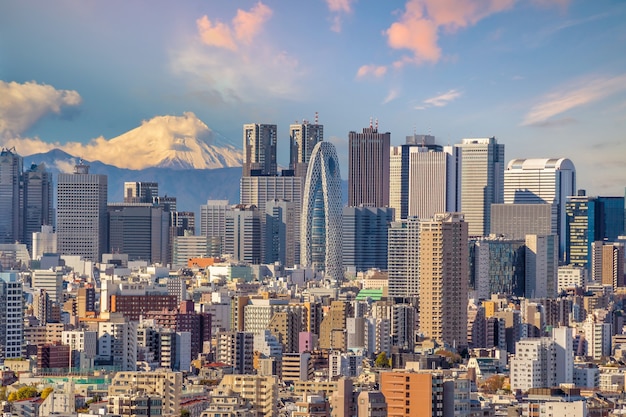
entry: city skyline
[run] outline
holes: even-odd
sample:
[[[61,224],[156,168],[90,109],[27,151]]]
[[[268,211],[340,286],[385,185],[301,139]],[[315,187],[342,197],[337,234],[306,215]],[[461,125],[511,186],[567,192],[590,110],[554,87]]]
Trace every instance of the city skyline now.
[[[381,131],[391,131],[391,145],[401,145],[405,136],[415,132],[433,134],[441,145],[458,143],[462,138],[494,136],[507,147],[505,162],[516,158],[567,157],[577,166],[578,186],[598,195],[622,195],[625,170],[619,156],[624,153],[626,60],[619,48],[626,36],[626,5],[616,1],[597,3],[574,1],[497,2],[486,5],[467,0],[455,0],[443,8],[428,0],[375,4],[327,1],[285,5],[274,1],[236,3],[192,2],[181,5],[136,3],[132,5],[63,2],[32,8],[17,2],[1,6],[0,37],[12,40],[0,45],[0,55],[6,58],[0,68],[0,119],[0,144],[16,147],[21,156],[44,150],[52,143],[82,151],[82,157],[105,152],[108,141],[148,121],[161,124],[160,116],[192,113],[239,149],[241,126],[248,122],[278,124],[278,165],[289,166],[288,128],[295,120],[313,119],[316,111],[326,139],[336,146],[343,173],[347,173],[348,132],[366,126],[370,118],[379,120]],[[296,15],[317,26],[313,36],[301,30]]]

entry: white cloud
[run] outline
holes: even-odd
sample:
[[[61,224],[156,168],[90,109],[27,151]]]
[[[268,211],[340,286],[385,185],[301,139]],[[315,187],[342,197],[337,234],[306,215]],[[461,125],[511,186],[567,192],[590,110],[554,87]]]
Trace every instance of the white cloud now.
[[[61,114],[65,108],[79,106],[82,100],[78,92],[71,90],[58,90],[49,85],[37,83],[33,81],[22,84],[15,82],[7,82],[0,80],[0,138],[6,138],[20,135],[40,119],[49,114]]]
[[[386,104],[396,99],[399,95],[399,93],[397,89],[391,89],[388,93],[384,100],[383,99],[383,104]]]
[[[599,101],[608,97],[626,90],[626,74],[612,77],[602,77],[582,79],[561,87],[543,97],[529,110],[521,124],[524,126],[550,126],[563,124],[563,121],[569,122],[574,119],[568,118],[554,118],[557,116],[575,108]]]
[[[424,100],[423,99],[423,104],[415,107],[416,110],[421,110],[432,107],[443,107],[462,96],[462,92],[455,89],[452,89],[444,93]]]

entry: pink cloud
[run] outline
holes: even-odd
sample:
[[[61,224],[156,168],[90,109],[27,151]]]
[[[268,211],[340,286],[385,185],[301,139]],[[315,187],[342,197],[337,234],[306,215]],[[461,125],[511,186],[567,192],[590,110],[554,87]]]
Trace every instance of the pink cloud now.
[[[330,12],[335,14],[331,19],[331,30],[335,32],[341,32],[342,20],[342,14],[349,14],[353,12],[352,4],[356,1],[354,0],[326,0],[326,3]]]
[[[394,63],[395,67],[400,67],[409,62],[419,64],[425,62],[437,62],[442,57],[442,52],[438,44],[439,33],[453,33],[461,29],[472,26],[488,16],[513,8],[517,0],[408,0],[405,6],[405,10],[397,21],[392,24],[385,32],[389,46],[394,49],[410,51],[411,55],[403,57]],[[570,0],[533,0],[535,4],[564,6]]]
[[[236,36],[238,40],[248,43],[250,43],[253,39],[260,31],[265,23],[272,15],[272,10],[266,5],[260,2],[258,2],[249,12],[244,10],[238,9],[236,17],[233,20],[233,24]]]
[[[201,40],[207,45],[234,51],[238,49],[241,43],[250,44],[262,29],[264,24],[271,16],[273,12],[269,7],[261,2],[259,2],[248,11],[238,9],[236,15],[230,24],[219,21],[211,22],[206,15],[196,21]]]
[[[384,76],[388,68],[384,66],[368,65],[363,65],[358,69],[356,77],[361,78],[371,75],[378,78]]]

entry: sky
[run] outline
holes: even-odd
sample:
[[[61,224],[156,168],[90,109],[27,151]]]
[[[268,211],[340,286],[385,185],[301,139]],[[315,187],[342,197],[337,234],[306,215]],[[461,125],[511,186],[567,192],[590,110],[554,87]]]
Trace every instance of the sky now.
[[[392,144],[400,144],[413,133],[434,135],[440,145],[459,143],[462,138],[495,136],[505,147],[505,159],[569,157],[577,168],[578,187],[593,195],[624,195],[626,175],[626,2],[619,0],[422,0],[196,1],[27,1],[0,0],[0,144],[20,142],[17,151],[25,155],[42,150],[42,143],[63,146],[108,141],[158,116],[192,114],[241,149],[243,123],[270,123],[279,125],[278,163],[288,165],[288,126],[296,121],[313,120],[317,111],[327,139],[337,146],[343,177],[347,177],[347,134],[378,122],[379,131],[391,132]]]

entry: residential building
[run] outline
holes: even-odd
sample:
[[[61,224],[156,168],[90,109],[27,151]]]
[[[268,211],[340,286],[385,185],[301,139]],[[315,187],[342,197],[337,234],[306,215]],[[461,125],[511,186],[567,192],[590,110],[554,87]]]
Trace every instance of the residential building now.
[[[24,320],[23,297],[23,286],[17,271],[5,271],[0,273],[0,363],[4,363],[5,359],[16,359],[22,357],[22,345],[24,341]]]
[[[420,219],[416,217],[410,217],[406,219],[391,223],[388,233],[388,248],[387,252],[388,256],[388,293],[390,297],[419,297],[420,279],[419,259],[420,249]]]
[[[511,360],[511,390],[516,391],[516,390],[527,391],[532,388],[549,388],[556,385],[557,365],[557,355],[555,343],[551,338],[543,337],[544,338],[526,339],[522,339],[516,343],[516,354]]]
[[[144,395],[153,395],[162,398],[162,415],[167,416],[179,416],[181,411],[180,403],[183,377],[181,372],[175,372],[159,370],[148,372],[129,372],[125,371],[116,373],[110,383],[108,390],[108,397],[128,395],[130,389],[140,390]]]
[[[380,390],[384,396],[387,404],[387,415],[391,417],[430,416],[442,416],[444,404],[443,397],[444,382],[442,373],[432,372],[387,371],[380,373]]]
[[[216,357],[217,361],[231,365],[234,373],[241,374],[253,374],[254,333],[248,332],[220,332],[217,334]]]
[[[228,389],[238,394],[245,400],[249,401],[252,405],[253,411],[257,417],[272,417],[278,414],[277,406],[278,398],[278,378],[274,376],[242,375],[225,375],[219,385],[219,389]]]

